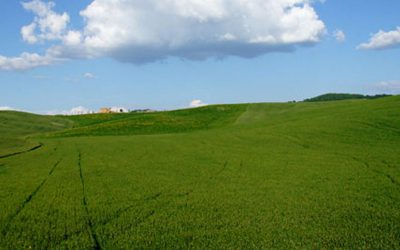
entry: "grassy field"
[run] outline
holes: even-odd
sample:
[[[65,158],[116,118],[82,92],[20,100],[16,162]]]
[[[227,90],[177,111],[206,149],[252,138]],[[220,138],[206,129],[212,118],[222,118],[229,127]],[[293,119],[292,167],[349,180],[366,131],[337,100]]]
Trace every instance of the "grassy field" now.
[[[400,96],[396,96],[373,100],[350,100],[333,102],[221,105],[179,111],[142,114],[91,115],[68,117],[50,117],[11,112],[0,112],[0,249],[62,249],[66,248],[91,249],[288,249],[296,248],[305,249],[400,249]]]

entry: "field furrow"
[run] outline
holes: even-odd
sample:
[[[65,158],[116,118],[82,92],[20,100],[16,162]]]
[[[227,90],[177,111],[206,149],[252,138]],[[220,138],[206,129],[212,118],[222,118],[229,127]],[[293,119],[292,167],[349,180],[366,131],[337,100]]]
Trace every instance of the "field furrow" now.
[[[42,147],[43,145],[44,144],[39,144],[29,149],[21,151],[8,154],[4,155],[0,155],[0,159],[2,159],[11,157],[22,154],[28,153],[38,149]]]
[[[91,216],[89,211],[86,193],[85,184],[84,178],[82,170],[82,155],[80,150],[78,153],[78,158],[79,174],[82,187],[82,202],[84,209],[86,213],[87,223],[88,229],[90,233],[92,240],[93,238],[94,249],[101,249],[101,246],[99,242],[98,237],[94,229],[94,228]]]

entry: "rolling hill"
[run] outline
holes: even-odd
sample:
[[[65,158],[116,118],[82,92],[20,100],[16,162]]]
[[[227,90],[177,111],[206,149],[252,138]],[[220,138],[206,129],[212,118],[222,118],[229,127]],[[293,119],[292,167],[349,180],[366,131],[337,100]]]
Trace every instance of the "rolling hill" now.
[[[55,131],[59,130],[63,130],[70,127],[73,123],[67,119],[48,116],[44,116],[21,112],[11,111],[0,111],[0,156],[31,148],[39,143],[28,139],[29,137],[37,134]]]
[[[8,156],[0,159],[0,248],[8,249],[21,248],[141,249],[145,248],[172,249],[291,249],[295,248],[382,249],[397,249],[400,242],[400,96],[395,96],[369,100],[362,99],[327,102],[271,103],[208,106],[200,108],[147,114],[122,114],[70,116],[41,116],[12,112],[0,113],[1,152],[7,152]],[[26,151],[39,143],[42,147]]]
[[[378,95],[372,95],[374,96],[368,95],[355,94],[341,93],[329,93],[327,94],[326,94],[304,100],[304,102],[316,102],[335,101],[343,100],[360,99],[374,99],[386,97],[391,96],[389,95],[384,94]]]

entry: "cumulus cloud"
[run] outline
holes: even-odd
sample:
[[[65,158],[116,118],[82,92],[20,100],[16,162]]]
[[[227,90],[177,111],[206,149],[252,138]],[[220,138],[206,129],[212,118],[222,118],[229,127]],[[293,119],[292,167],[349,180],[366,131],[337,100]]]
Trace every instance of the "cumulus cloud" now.
[[[372,36],[369,41],[370,42],[360,44],[358,47],[359,49],[374,50],[379,50],[397,47],[400,46],[400,27],[398,27],[395,30],[386,32],[382,30],[372,35]]]
[[[5,57],[0,55],[0,69],[3,70],[24,70],[34,68],[34,67],[45,66],[49,65],[61,60],[62,59],[55,58],[50,55],[47,54],[43,56],[35,53],[23,53],[19,56],[15,57]]]
[[[156,61],[171,57],[193,60],[202,60],[210,58],[224,58],[230,56],[249,58],[272,52],[283,51],[294,51],[298,46],[316,44],[326,32],[325,25],[320,19],[313,7],[313,0],[211,0],[130,0],[93,0],[80,14],[84,21],[84,27],[80,30],[73,30],[68,27],[70,20],[68,13],[56,13],[53,9],[56,3],[49,1],[33,0],[22,4],[23,8],[35,14],[33,22],[21,28],[21,35],[25,41],[32,44],[49,41],[53,44],[46,53],[52,57],[65,59],[80,58],[111,57],[120,61],[135,63],[143,63]],[[47,64],[30,64],[35,67]],[[8,60],[12,58],[2,58]],[[29,68],[27,64],[24,68]]]
[[[82,45],[88,53],[105,54],[122,61],[137,63],[149,62],[169,57],[177,57],[195,60],[200,60],[212,57],[220,58],[230,56],[252,57],[275,51],[292,51],[296,45],[317,43],[325,31],[325,25],[320,19],[308,0],[253,0],[249,1],[235,0],[189,0],[185,1],[175,0],[149,0],[145,2],[138,0],[129,1],[121,0],[110,1],[104,0],[96,0],[80,13],[86,21]]]
[[[36,43],[41,41],[52,40],[58,40],[63,38],[65,34],[70,19],[69,15],[65,12],[61,14],[58,14],[51,9],[54,8],[55,4],[54,2],[45,2],[38,0],[34,0],[30,2],[23,2],[22,4],[23,8],[34,13],[35,15],[34,21],[30,24],[22,27],[21,32],[22,38],[29,43]]]
[[[189,107],[193,108],[200,107],[208,105],[209,104],[204,103],[202,100],[196,99],[194,101],[193,99],[189,105]]]
[[[340,30],[336,30],[333,34],[333,35],[337,42],[341,42],[339,43],[345,42],[346,38],[346,36],[344,32],[345,31]]]

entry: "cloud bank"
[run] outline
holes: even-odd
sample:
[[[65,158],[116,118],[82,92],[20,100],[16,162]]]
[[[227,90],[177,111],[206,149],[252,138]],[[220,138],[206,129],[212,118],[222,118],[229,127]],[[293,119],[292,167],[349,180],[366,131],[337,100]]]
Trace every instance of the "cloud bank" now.
[[[293,51],[299,46],[318,43],[325,32],[325,25],[319,18],[312,4],[313,0],[209,0],[129,0],[93,0],[80,14],[85,24],[82,30],[73,30],[68,28],[70,17],[66,12],[59,14],[53,11],[55,4],[51,2],[44,2],[40,0],[35,0],[21,4],[24,8],[35,15],[33,22],[23,27],[21,33],[24,40],[29,43],[59,42],[48,49],[47,54],[56,59],[110,57],[120,61],[139,64],[161,60],[170,57],[174,57],[191,60],[204,60],[210,58],[224,58],[230,56],[249,58],[272,52],[283,51]],[[10,66],[0,62],[0,69],[23,69],[45,65],[53,61],[40,63],[36,61],[22,67],[14,64]],[[3,61],[9,61],[13,59],[3,57]]]
[[[400,27],[398,27],[395,30],[386,32],[381,30],[375,34],[372,35],[369,42],[361,44],[357,47],[360,49],[373,50],[379,50],[392,48],[400,46]]]

